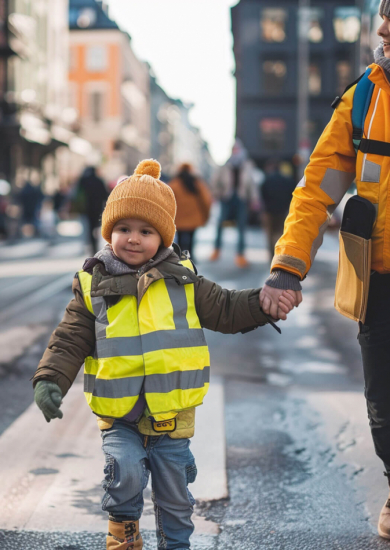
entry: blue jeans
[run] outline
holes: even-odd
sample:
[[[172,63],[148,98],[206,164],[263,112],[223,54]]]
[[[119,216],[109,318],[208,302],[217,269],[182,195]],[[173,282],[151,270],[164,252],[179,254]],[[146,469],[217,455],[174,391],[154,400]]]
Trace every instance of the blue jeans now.
[[[221,200],[221,210],[218,224],[217,233],[215,244],[215,249],[219,250],[221,248],[223,224],[226,220],[232,220],[236,221],[238,233],[238,238],[237,253],[241,255],[244,253],[245,247],[245,231],[247,223],[248,209],[247,202],[239,197],[235,192],[230,199],[225,200]]]
[[[194,458],[191,452],[189,439],[171,439],[168,435],[154,436],[145,436],[139,433],[136,425],[117,420],[110,429],[101,432],[106,463],[104,471],[105,475],[103,486],[105,493],[102,500],[102,509],[109,512],[114,521],[137,520],[141,517],[143,509],[143,490],[146,488],[150,472],[152,477],[152,498],[155,510],[158,550],[186,550],[191,548],[189,540],[194,528],[191,518],[195,501],[188,489],[187,484],[195,481],[197,471]]]

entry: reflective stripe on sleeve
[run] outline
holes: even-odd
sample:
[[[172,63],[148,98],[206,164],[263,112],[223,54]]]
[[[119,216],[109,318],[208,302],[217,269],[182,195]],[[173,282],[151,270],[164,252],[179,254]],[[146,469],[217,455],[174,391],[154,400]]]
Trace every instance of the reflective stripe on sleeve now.
[[[353,181],[355,177],[355,173],[345,172],[337,169],[327,168],[324,176],[321,183],[320,187],[330,198],[337,206],[349,188]]]

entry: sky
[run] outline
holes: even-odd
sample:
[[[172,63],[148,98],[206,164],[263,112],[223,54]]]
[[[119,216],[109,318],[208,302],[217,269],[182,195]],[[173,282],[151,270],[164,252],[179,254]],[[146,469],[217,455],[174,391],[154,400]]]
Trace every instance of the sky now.
[[[109,15],[124,30],[130,34],[134,51],[139,58],[150,63],[160,85],[172,98],[194,103],[190,119],[193,124],[200,128],[203,138],[208,142],[211,153],[215,161],[220,164],[226,161],[230,154],[235,132],[235,86],[230,13],[230,7],[238,3],[237,0],[105,0],[109,7]]]

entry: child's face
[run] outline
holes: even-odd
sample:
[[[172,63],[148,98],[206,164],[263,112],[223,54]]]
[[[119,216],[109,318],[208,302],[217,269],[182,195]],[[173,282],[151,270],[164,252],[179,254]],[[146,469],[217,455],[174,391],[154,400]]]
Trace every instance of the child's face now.
[[[126,263],[136,268],[140,267],[155,256],[162,241],[160,236],[156,229],[147,222],[137,219],[128,218],[118,221],[115,225],[112,232],[111,243],[114,252],[117,257]]]

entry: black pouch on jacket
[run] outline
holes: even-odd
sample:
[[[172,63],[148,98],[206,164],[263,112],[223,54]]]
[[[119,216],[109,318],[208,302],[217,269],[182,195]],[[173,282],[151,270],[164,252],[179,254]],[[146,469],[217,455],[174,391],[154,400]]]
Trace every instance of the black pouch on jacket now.
[[[376,216],[376,210],[373,204],[368,200],[355,194],[348,200],[345,207],[341,227],[341,231],[348,233],[367,239],[371,238],[372,231]]]

